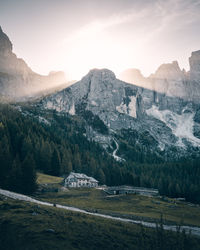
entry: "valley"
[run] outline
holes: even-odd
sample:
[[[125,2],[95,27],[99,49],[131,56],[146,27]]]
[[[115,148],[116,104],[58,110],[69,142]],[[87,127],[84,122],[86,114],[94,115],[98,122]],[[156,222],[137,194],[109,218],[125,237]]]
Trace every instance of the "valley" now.
[[[132,249],[139,249],[147,249],[147,246],[154,247],[163,246],[164,241],[168,239],[168,243],[164,245],[166,249],[177,249],[181,246],[187,247],[188,243],[191,249],[199,249],[200,226],[199,221],[199,206],[164,197],[147,197],[139,195],[107,195],[102,189],[84,188],[67,189],[62,186],[62,178],[37,173],[37,182],[40,188],[46,186],[46,191],[39,191],[34,196],[30,197],[0,189],[0,242],[2,247],[22,246],[22,244],[30,249],[53,249],[63,249],[67,248],[72,249],[79,247],[84,250],[87,244],[94,249],[98,249],[100,243],[106,249],[119,249],[123,248]],[[115,238],[113,244],[106,245],[108,235]],[[93,230],[90,233],[92,240],[84,242],[88,235],[88,227]],[[130,240],[140,235],[138,241]],[[57,191],[49,191],[57,187]],[[19,233],[12,234],[16,229]],[[12,242],[7,240],[12,238]],[[74,240],[78,237],[78,241]],[[31,241],[31,245],[27,242]]]
[[[60,208],[50,207],[39,205],[30,204],[26,202],[16,201],[0,196],[0,242],[3,249],[23,248],[32,250],[37,249],[85,249],[89,248],[96,249],[102,248],[107,249],[143,249],[159,247],[165,245],[165,249],[180,249],[181,245],[186,249],[189,247],[193,250],[199,249],[199,238],[184,233],[176,232],[164,231],[160,225],[155,229],[146,228],[142,226],[92,216],[75,212],[67,211]]]
[[[102,190],[106,187],[92,189],[94,188],[75,188],[65,189],[63,188],[62,179],[58,180],[54,177],[45,178],[42,182],[41,178],[46,175],[38,174],[38,179],[41,186],[46,188],[46,192],[41,192],[34,196],[38,199],[47,202],[74,207],[88,211],[88,212],[104,214],[135,220],[142,220],[152,222],[159,222],[161,215],[165,224],[179,224],[195,226],[200,226],[200,209],[198,205],[166,197],[149,197],[137,194],[117,195],[109,195]],[[51,191],[51,188],[56,188],[58,191]]]
[[[190,68],[188,72],[181,70],[177,61],[159,66],[155,73],[145,78],[139,70],[131,69],[124,72],[118,79],[113,71],[106,68],[92,69],[78,81],[69,82],[62,71],[51,72],[47,75],[41,75],[34,72],[23,59],[18,58],[13,51],[13,45],[0,26],[0,246],[3,250],[12,249],[42,249],[130,249],[195,250],[200,249],[200,71],[200,51],[193,51],[189,59]],[[85,174],[96,179],[100,188],[63,188],[63,179],[72,172]],[[124,185],[156,189],[159,195],[154,197],[149,197],[136,194],[110,195],[103,190],[107,187]]]

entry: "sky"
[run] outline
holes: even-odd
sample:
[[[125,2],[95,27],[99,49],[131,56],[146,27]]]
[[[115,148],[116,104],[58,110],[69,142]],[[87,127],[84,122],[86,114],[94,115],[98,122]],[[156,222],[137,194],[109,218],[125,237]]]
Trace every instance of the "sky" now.
[[[0,24],[5,33],[8,35],[13,44],[14,53],[19,57],[24,59],[33,71],[42,74],[47,74],[51,71],[61,70],[65,72],[68,80],[74,79],[78,80],[94,68],[108,68],[118,75],[124,70],[130,68],[136,68],[140,69],[143,75],[147,76],[155,72],[158,67],[164,63],[169,63],[175,60],[179,62],[180,67],[189,70],[189,66],[188,59],[192,51],[200,50],[200,0],[55,0],[0,0]]]

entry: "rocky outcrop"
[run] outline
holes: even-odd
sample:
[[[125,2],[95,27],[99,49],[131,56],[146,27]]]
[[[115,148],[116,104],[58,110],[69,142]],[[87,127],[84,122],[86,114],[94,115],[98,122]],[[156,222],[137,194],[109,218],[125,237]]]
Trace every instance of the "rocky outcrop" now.
[[[22,100],[22,98],[31,97],[49,89],[62,84],[66,81],[65,76],[63,72],[56,72],[52,73],[47,76],[43,76],[36,73],[32,71],[24,61],[24,60],[18,58],[12,51],[12,44],[7,36],[2,30],[0,26],[0,100]]]
[[[189,91],[188,93],[187,79],[185,74],[180,68],[177,61],[168,64],[164,64],[159,67],[156,72],[149,77],[148,80],[150,83],[151,89],[152,89],[158,92],[163,93],[168,96],[176,96],[180,98],[184,98],[188,99],[190,96]]]
[[[119,79],[128,83],[130,83],[140,86],[144,86],[146,83],[147,82],[145,77],[142,74],[140,70],[136,69],[128,69],[124,71],[119,75]]]
[[[192,54],[190,58],[189,57],[190,69],[190,74],[189,72],[190,80],[193,81],[197,81],[200,85],[200,50],[198,51],[192,52]]]
[[[185,76],[183,72],[180,68],[177,61],[173,61],[172,63],[164,64],[161,65],[154,74],[151,75],[150,78],[160,79],[164,79],[171,80],[181,81],[185,79]]]
[[[0,55],[5,57],[10,55],[12,52],[12,44],[8,37],[2,30],[1,25],[0,28]]]
[[[146,78],[141,75],[140,71],[134,70],[130,70],[125,71],[120,75],[120,79],[127,82],[135,84],[154,91],[162,93],[168,96],[181,98],[187,101],[191,101],[199,104],[200,96],[200,51],[192,52],[190,59],[189,57],[190,66],[190,70],[191,71],[187,72],[183,69],[182,71],[180,68],[177,61],[173,61],[172,63],[164,64],[159,67],[154,74],[150,75],[150,77]]]

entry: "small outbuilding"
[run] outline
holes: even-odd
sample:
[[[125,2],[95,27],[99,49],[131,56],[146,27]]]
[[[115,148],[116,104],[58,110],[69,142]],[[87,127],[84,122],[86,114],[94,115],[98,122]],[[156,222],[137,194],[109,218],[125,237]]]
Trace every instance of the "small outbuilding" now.
[[[90,177],[82,173],[77,173],[71,172],[67,178],[65,178],[64,183],[65,186],[68,187],[97,187],[98,185],[98,181],[92,177]]]
[[[156,189],[140,187],[128,186],[111,186],[113,187],[108,187],[104,189],[105,192],[110,195],[128,194],[138,194],[146,196],[157,196],[159,195],[159,191]]]

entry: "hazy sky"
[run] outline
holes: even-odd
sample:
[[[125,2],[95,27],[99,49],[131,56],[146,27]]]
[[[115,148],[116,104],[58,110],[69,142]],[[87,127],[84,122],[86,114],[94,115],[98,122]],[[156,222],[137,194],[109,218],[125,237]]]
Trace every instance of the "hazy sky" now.
[[[130,68],[139,68],[142,72],[146,76],[155,71],[160,64],[178,60],[180,67],[185,67],[188,71],[188,58],[193,50],[200,50],[200,0],[121,0],[4,0],[0,0],[0,24],[5,32],[10,38],[14,46],[14,51],[18,57],[23,58],[34,71],[43,74],[47,74],[52,70],[63,70],[70,78],[77,79],[86,74],[92,68],[108,68],[118,74],[125,69]]]

